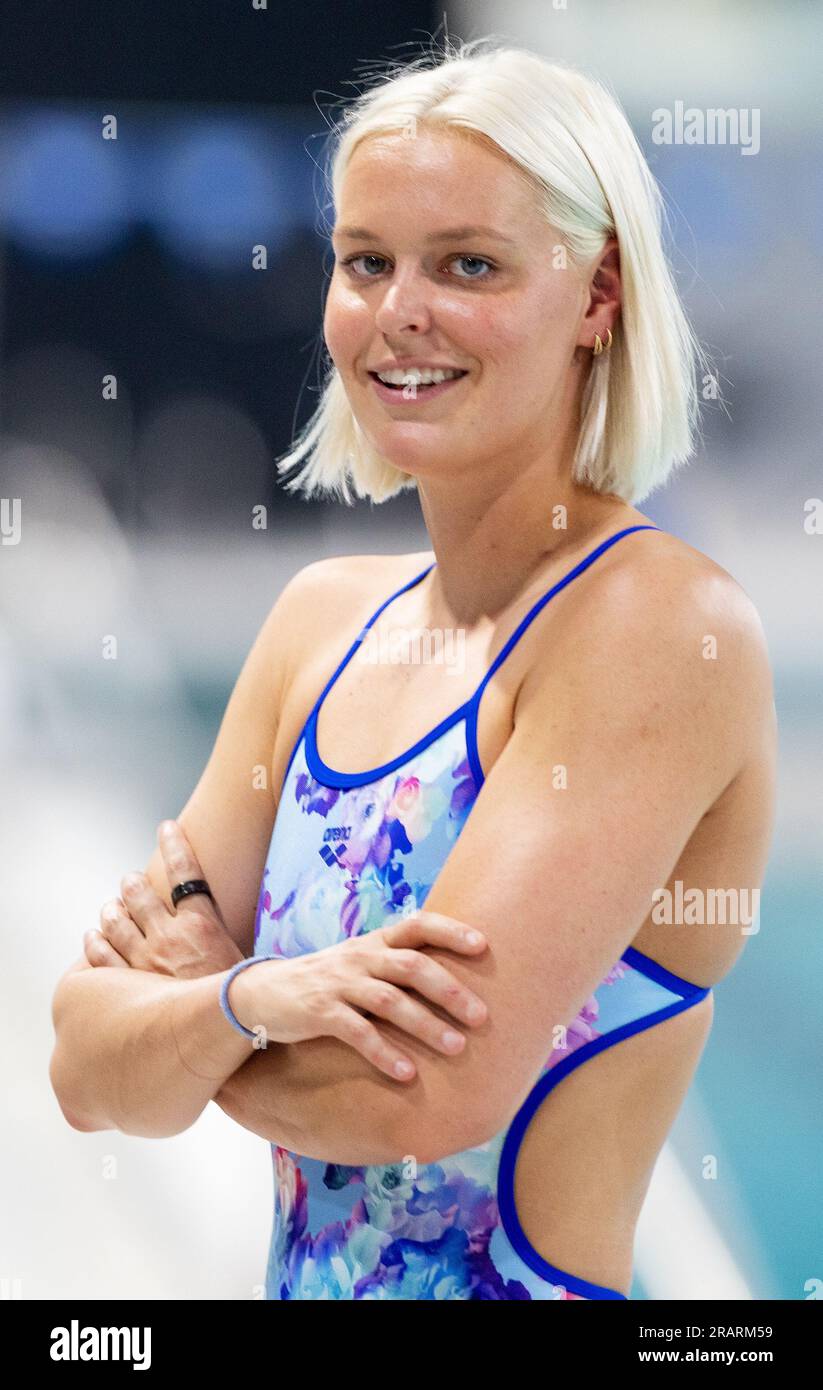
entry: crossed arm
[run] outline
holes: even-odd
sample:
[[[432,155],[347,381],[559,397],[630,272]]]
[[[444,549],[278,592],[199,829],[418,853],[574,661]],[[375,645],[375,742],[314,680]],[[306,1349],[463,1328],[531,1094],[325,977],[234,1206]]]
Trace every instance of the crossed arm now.
[[[379,1028],[413,1057],[417,1070],[412,1082],[395,1085],[336,1039],[324,1037],[249,1059],[224,1084],[214,1098],[229,1115],[258,1134],[304,1154],[344,1163],[387,1162],[412,1152],[422,1164],[482,1142],[501,1130],[522,1103],[543,1063],[554,1025],[569,1023],[638,932],[702,816],[732,780],[768,726],[761,716],[771,683],[760,623],[748,599],[731,580],[694,581],[685,601],[660,587],[659,577],[639,563],[599,593],[597,610],[587,609],[588,638],[583,648],[563,639],[520,692],[514,731],[483,785],[474,808],[423,906],[469,922],[485,932],[490,948],[477,958],[457,958],[435,948],[432,953],[487,1002],[489,1020],[469,1034],[462,1054],[446,1059],[381,1019]],[[704,658],[706,633],[717,637],[717,660]]]
[[[560,624],[551,658],[537,664],[519,694],[514,731],[491,770],[461,833],[427,898],[425,908],[468,921],[485,931],[490,949],[474,960],[427,948],[487,1003],[489,1021],[469,1033],[463,1053],[447,1059],[381,1018],[378,1028],[412,1057],[418,1070],[410,1083],[393,1083],[344,1043],[329,1037],[269,1048],[236,1060],[196,1096],[200,1109],[211,1098],[243,1127],[302,1154],[350,1164],[387,1162],[412,1152],[422,1164],[483,1141],[499,1131],[520,1105],[542,1064],[554,1025],[568,1024],[636,934],[651,909],[653,890],[666,884],[698,821],[740,769],[759,717],[768,670],[758,619],[734,582],[695,582],[685,602],[638,560],[586,608],[587,641],[580,649]],[[711,632],[718,640],[718,660],[704,660],[704,637]]]

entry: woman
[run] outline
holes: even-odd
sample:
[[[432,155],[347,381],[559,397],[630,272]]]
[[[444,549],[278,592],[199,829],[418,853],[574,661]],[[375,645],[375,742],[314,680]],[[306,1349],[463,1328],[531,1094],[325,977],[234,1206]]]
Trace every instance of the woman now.
[[[425,554],[347,557],[308,565],[281,593],[236,684],[211,759],[178,825],[167,823],[146,875],[127,877],[56,994],[53,1080],[66,1116],[77,1126],[162,1136],[186,1128],[210,1100],[272,1144],[276,1205],[266,1289],[270,1299],[626,1299],[631,1285],[633,1232],[655,1161],[693,1075],[711,1026],[714,986],[732,967],[755,925],[743,910],[763,878],[773,815],[775,727],[770,671],[761,626],[750,601],[727,573],[634,507],[690,454],[696,421],[695,364],[707,365],[683,314],[662,249],[659,194],[623,114],[604,89],[575,71],[483,40],[391,73],[349,107],[333,151],[334,259],[323,328],[333,366],[316,417],[280,469],[304,464],[292,487],[382,499],[416,486],[433,549]],[[460,659],[446,671],[395,653],[419,633],[460,637]],[[696,907],[719,896],[729,908],[719,923]],[[466,1024],[450,1044],[441,1028]]]

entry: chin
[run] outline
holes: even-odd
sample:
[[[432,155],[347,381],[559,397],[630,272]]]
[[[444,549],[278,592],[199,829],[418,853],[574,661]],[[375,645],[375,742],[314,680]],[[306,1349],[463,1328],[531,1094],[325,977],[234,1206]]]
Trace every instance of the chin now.
[[[375,450],[395,468],[416,477],[442,471],[450,460],[454,461],[455,451],[444,441],[426,441],[419,438],[399,440],[395,432],[383,433],[381,437],[367,435]]]

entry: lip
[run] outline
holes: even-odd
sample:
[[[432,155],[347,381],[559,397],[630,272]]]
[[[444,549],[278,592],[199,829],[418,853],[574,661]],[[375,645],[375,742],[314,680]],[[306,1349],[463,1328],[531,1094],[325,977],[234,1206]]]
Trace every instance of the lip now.
[[[460,368],[458,364],[445,362],[439,363],[430,359],[418,358],[411,357],[398,362],[387,360],[377,364],[373,368],[367,369],[371,372],[387,372],[395,370],[406,371],[416,369],[425,369],[451,371],[466,371],[467,369]]]
[[[450,389],[458,386],[468,378],[468,374],[426,387],[418,387],[413,391],[409,391],[405,388],[390,387],[381,382],[371,371],[369,375],[372,387],[380,400],[392,405],[401,406],[419,407],[443,394]]]

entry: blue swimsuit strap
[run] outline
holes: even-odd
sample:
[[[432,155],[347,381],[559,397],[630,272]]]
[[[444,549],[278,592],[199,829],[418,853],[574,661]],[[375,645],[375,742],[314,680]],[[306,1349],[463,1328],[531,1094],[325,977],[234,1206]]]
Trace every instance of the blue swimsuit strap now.
[[[387,597],[379,606],[360,630],[349,648],[321,691],[307,719],[307,724],[319,709],[325,697],[353,656],[365,638],[366,634],[386,607],[402,594],[422,581],[425,577],[435,566],[436,560],[417,575]]]
[[[484,676],[479,686],[467,704],[479,699],[482,690],[508,655],[531,622],[551,598],[591,565],[600,555],[623,537],[635,531],[662,529],[650,524],[637,524],[626,528],[605,539],[544,594],[533,606],[520,622]],[[435,561],[384,599],[362,628],[330,678],[317,700],[315,708],[319,707],[329,690],[350,660],[381,613],[398,597],[422,581],[436,565]]]
[[[532,607],[517,626],[492,664],[472,697],[472,702],[478,702],[486,685],[503,662],[536,616],[554,596],[583,572],[605,551],[623,537],[635,531],[661,529],[649,524],[637,524],[622,530],[607,538],[586,556],[544,594]]]
[[[635,531],[661,529],[649,524],[638,524],[625,528],[604,540],[557,582],[534,604],[515,629],[471,696],[413,745],[397,758],[368,772],[376,778],[421,751],[463,717],[476,712],[485,686],[514,647],[535,617],[554,596],[586,569],[603,553],[623,537]],[[321,691],[308,715],[289,760],[289,770],[300,742],[306,732],[312,735],[320,709],[327,695],[383,611],[399,596],[421,582],[436,565],[434,561],[383,600],[363,626]],[[315,749],[316,761],[324,775],[334,775],[337,785],[357,785],[364,773],[343,774],[327,767]],[[478,767],[477,774],[483,780]]]

